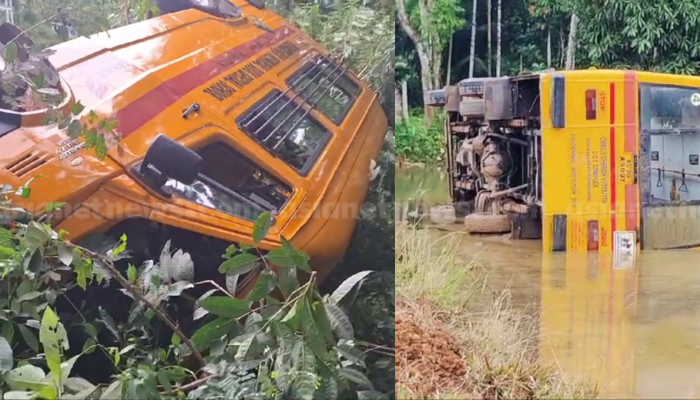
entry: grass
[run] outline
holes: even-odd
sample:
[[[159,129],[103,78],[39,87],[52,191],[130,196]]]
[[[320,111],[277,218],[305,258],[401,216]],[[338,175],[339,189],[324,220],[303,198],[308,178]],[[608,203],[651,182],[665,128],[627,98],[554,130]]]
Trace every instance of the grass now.
[[[413,229],[403,222],[396,225],[396,253],[395,257],[397,302],[396,337],[397,346],[396,381],[397,399],[462,399],[469,398],[488,399],[590,399],[598,397],[595,385],[566,376],[555,365],[540,365],[537,360],[538,334],[538,320],[511,307],[508,291],[495,295],[486,289],[486,271],[478,265],[478,254],[472,261],[456,258],[457,237],[445,236],[438,239],[427,230]]]

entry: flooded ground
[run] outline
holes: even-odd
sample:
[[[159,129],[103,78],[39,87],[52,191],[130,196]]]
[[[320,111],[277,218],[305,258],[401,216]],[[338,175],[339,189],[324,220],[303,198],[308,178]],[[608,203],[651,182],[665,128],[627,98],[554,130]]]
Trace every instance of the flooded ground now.
[[[540,318],[540,337],[539,356],[542,361],[558,365],[563,371],[598,382],[602,398],[675,399],[700,399],[700,252],[695,250],[663,251],[645,251],[640,255],[634,268],[625,270],[612,269],[610,256],[596,255],[585,257],[560,254],[543,256],[538,243],[529,241],[511,242],[501,237],[477,238],[464,235],[461,239],[460,251],[466,257],[475,258],[489,270],[489,287],[496,291],[510,287],[515,304]],[[396,186],[399,202],[415,197],[415,189],[429,190],[421,197],[432,204],[447,201],[446,183],[438,170],[414,170],[397,173]],[[459,225],[436,228],[435,235],[453,234],[461,235]]]

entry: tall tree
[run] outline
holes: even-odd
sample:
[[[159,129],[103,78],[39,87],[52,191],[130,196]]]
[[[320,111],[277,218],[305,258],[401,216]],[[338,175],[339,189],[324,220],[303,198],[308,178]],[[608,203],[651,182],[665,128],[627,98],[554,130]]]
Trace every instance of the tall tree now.
[[[478,2],[477,0],[473,0],[473,1],[471,28],[470,57],[469,60],[469,78],[473,78],[474,74],[475,50],[476,41],[477,15],[477,6]]]
[[[574,69],[575,65],[575,58],[577,42],[577,37],[576,37],[578,22],[578,18],[576,14],[572,14],[571,18],[567,48],[566,57],[565,69],[570,70]]]
[[[492,0],[487,0],[487,50],[488,77],[491,77],[493,69],[492,64],[492,53],[493,55],[492,46]]]
[[[408,11],[406,0],[396,0],[396,9],[400,26],[413,44],[420,64],[421,76],[421,87],[423,94],[432,89],[441,87],[442,79],[442,58],[445,45],[455,31],[465,24],[461,16],[463,10],[455,0],[416,0],[410,3],[413,7]],[[425,124],[431,124],[435,111],[424,103]]]
[[[497,47],[496,70],[496,76],[499,77],[501,76],[502,54],[502,0],[498,0],[497,7]]]

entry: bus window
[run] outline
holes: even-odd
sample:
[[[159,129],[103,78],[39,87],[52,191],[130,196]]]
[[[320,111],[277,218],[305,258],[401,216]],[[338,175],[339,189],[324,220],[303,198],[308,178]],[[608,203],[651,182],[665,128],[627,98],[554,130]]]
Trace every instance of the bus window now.
[[[641,109],[642,129],[650,131],[662,131],[670,129],[695,129],[700,130],[700,88],[665,85],[642,84],[641,89]]]
[[[678,205],[682,202],[696,202],[700,200],[700,141],[700,88],[665,85],[642,84],[640,101],[641,109],[640,117],[643,137],[648,136],[648,148],[643,150],[648,156],[651,179],[646,189],[651,197],[646,199],[645,205]]]
[[[290,97],[278,90],[273,90],[237,120],[238,126],[250,136],[259,142],[274,156],[280,158],[303,175],[307,175],[330,140],[331,132],[311,116],[308,111]]]
[[[318,58],[309,62],[291,77],[287,81],[287,85],[299,94],[308,103],[316,108],[330,120],[340,126],[357,98],[361,93],[361,87],[354,82],[346,72],[343,66],[329,59]]]
[[[274,214],[279,212],[286,204],[292,193],[291,187],[276,178],[236,150],[222,142],[214,142],[197,151],[203,159],[202,171],[199,178],[191,185],[185,185],[177,181],[170,179],[166,184],[174,193],[188,200],[203,206],[218,210],[227,214],[253,221],[263,212],[268,211]]]

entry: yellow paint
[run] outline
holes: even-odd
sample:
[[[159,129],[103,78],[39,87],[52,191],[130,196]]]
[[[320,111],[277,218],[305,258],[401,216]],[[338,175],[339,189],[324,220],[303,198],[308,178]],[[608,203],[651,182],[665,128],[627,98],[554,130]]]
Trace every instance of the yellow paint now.
[[[541,85],[543,182],[543,246],[545,251],[551,251],[553,239],[553,216],[559,214],[567,215],[567,251],[588,251],[588,221],[597,221],[599,225],[599,251],[612,251],[612,216],[616,218],[616,230],[628,229],[625,219],[627,209],[626,186],[632,184],[634,177],[630,174],[621,174],[621,167],[633,165],[633,153],[625,152],[625,131],[624,114],[626,102],[636,102],[636,98],[625,98],[625,71],[583,70],[549,73],[543,76]],[[554,128],[552,122],[553,77],[559,75],[565,77],[565,127],[560,129]],[[597,119],[586,120],[586,94],[587,90],[596,90]],[[613,184],[616,188],[617,200],[612,198]],[[616,129],[615,139],[611,138],[611,127]],[[611,85],[615,86],[613,94]]]

